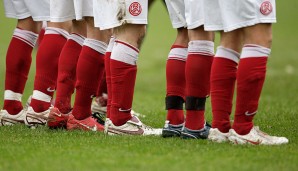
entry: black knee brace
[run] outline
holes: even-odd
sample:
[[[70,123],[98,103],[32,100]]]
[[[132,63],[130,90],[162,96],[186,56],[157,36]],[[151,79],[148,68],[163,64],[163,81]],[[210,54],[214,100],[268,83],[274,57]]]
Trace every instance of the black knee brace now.
[[[183,106],[184,100],[182,97],[178,96],[168,96],[165,98],[166,110],[172,109],[183,110]]]
[[[191,96],[187,96],[186,98],[186,102],[185,106],[186,110],[205,110],[205,107],[206,97],[202,98],[195,97]]]

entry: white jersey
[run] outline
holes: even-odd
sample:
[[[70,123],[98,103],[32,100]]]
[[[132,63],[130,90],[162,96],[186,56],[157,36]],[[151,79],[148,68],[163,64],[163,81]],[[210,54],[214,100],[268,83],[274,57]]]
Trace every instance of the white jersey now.
[[[51,21],[54,22],[63,22],[72,20],[76,19],[77,20],[82,20],[84,16],[85,17],[93,17],[93,1],[91,0],[50,0],[50,9]]]
[[[32,17],[34,21],[49,21],[50,17],[50,0],[3,0],[4,4],[6,17],[11,18],[20,19],[24,19],[30,17]]]
[[[127,23],[134,24],[147,24],[148,2],[148,0],[137,0],[139,1],[133,0],[93,0],[94,18],[95,27],[99,27],[101,30],[113,28],[120,26],[123,24]]]
[[[193,29],[203,25],[204,23],[204,19],[203,0],[166,0],[166,3],[170,17],[173,27],[173,28],[177,28],[186,27],[189,29]]]
[[[222,30],[226,32],[245,27],[255,25],[261,23],[276,23],[276,11],[275,0],[204,0],[205,14],[205,30],[210,31],[215,31]]]

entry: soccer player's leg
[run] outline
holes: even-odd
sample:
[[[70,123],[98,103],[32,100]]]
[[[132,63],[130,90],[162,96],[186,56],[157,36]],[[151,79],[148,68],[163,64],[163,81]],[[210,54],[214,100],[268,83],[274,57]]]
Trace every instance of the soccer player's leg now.
[[[87,27],[87,37],[84,42],[78,61],[76,72],[77,77],[76,84],[76,90],[74,106],[70,116],[67,123],[67,130],[79,129],[95,131],[103,131],[103,125],[99,124],[96,119],[92,117],[91,107],[92,99],[96,96],[96,92],[99,84],[104,72],[104,55],[106,51],[108,41],[111,35],[111,30],[100,30],[94,27],[93,17],[86,17]]]
[[[183,107],[185,96],[185,64],[187,56],[188,36],[188,30],[182,27],[177,29],[177,36],[175,41],[173,44],[169,53],[166,65],[166,94],[165,103],[167,112],[166,121],[162,134],[163,137],[171,137],[176,136],[180,137],[182,129],[184,122],[184,112]]]
[[[99,10],[98,16],[101,20],[97,20],[95,14],[95,21],[99,21],[98,24],[101,30],[104,30],[113,28],[116,39],[112,51],[110,59],[105,63],[109,63],[110,72],[111,88],[108,85],[108,102],[111,97],[111,108],[110,113],[105,125],[105,132],[109,134],[123,134],[136,135],[161,134],[161,130],[156,130],[144,125],[136,116],[131,115],[131,111],[136,75],[137,69],[136,62],[138,57],[140,45],[141,46],[146,29],[147,19],[148,1],[143,0],[137,2],[125,1],[125,3],[119,3],[118,1],[96,0],[99,2],[94,11]],[[108,72],[106,72],[108,81]],[[111,94],[110,96],[109,90],[111,89]],[[126,22],[130,20],[129,24]]]
[[[288,139],[284,137],[271,136],[265,133],[260,131],[259,128],[253,125],[253,117],[257,114],[259,101],[261,93],[265,79],[266,73],[266,66],[268,58],[271,52],[272,32],[272,28],[271,24],[266,24],[262,23],[249,27],[243,28],[244,32],[244,45],[242,49],[237,75],[237,94],[236,105],[235,118],[234,123],[232,128],[229,139],[234,143],[244,144],[249,143],[253,144],[276,145],[288,143]]]
[[[12,125],[16,123],[24,123],[26,111],[23,110],[22,101],[22,97],[25,86],[27,80],[32,58],[31,57],[32,50],[36,43],[39,31],[41,27],[41,22],[37,22],[33,21],[32,17],[26,17],[28,18],[18,20],[17,25],[14,31],[13,36],[9,45],[6,56],[6,69],[5,82],[4,103],[3,110],[0,111],[0,125]]]
[[[211,67],[213,59],[214,53],[214,45],[213,41],[214,37],[214,33],[204,31],[203,25],[195,28],[189,29],[189,37],[188,56],[186,62],[185,72],[186,84],[186,100],[185,104],[186,108],[186,117],[185,126],[182,131],[181,138],[188,138],[205,139],[208,137],[210,126],[206,123],[204,113],[205,115],[205,105],[206,99],[209,95],[210,89],[210,77]]]
[[[75,84],[76,78],[76,68],[78,60],[86,34],[86,25],[85,20],[77,21],[73,19],[72,24],[71,33],[60,54],[58,68],[57,86],[56,91],[56,97],[55,101],[54,108],[51,109],[47,123],[50,128],[62,127],[66,127],[67,119],[68,121],[68,116],[71,110],[71,97],[74,91]]]
[[[56,83],[58,72],[58,63],[60,54],[63,47],[69,35],[69,31],[71,24],[70,22],[56,23],[48,22],[48,26],[46,29],[44,37],[42,42],[38,50],[36,58],[36,71],[34,83],[34,88],[31,102],[27,112],[26,121],[29,126],[45,125],[50,111],[51,104],[51,100],[53,96],[56,87]]]
[[[222,142],[227,141],[228,133],[231,128],[230,117],[232,110],[232,104],[234,92],[237,70],[238,62],[239,62],[242,40],[242,30],[236,30],[231,32],[221,32],[221,38],[220,45],[217,49],[213,62],[211,70],[211,85],[210,89],[211,93],[212,115],[213,115],[212,123],[212,127],[210,131],[209,139],[216,142]]]

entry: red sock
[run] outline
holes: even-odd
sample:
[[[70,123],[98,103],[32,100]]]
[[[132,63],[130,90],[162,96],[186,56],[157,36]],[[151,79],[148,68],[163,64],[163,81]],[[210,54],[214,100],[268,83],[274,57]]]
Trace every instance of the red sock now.
[[[221,132],[225,133],[229,131],[231,127],[230,119],[230,115],[232,110],[232,104],[235,85],[237,69],[238,62],[239,60],[240,54],[230,49],[222,47],[218,47],[217,50],[216,56],[213,61],[211,72],[211,99],[213,119],[212,124],[212,128],[218,128]]]
[[[42,27],[42,28],[39,33],[37,42],[37,46],[38,48],[41,43],[43,39],[45,32],[45,27]]]
[[[112,97],[112,90],[111,79],[110,64],[110,60],[111,52],[113,48],[115,39],[114,37],[111,37],[107,50],[105,56],[105,72],[106,76],[107,90],[108,95],[107,108],[107,118],[110,118],[110,112]]]
[[[56,94],[55,107],[57,107],[62,113],[66,113],[70,112],[71,108],[71,97],[74,90],[76,78],[76,69],[77,63],[82,47],[82,45],[84,41],[84,37],[81,36],[74,33],[72,34],[71,34],[68,40],[62,50],[60,56],[59,61],[58,72],[57,87]]]
[[[76,93],[74,107],[72,113],[76,119],[81,120],[91,116],[91,108],[92,98],[95,97],[99,82],[103,74],[104,70],[104,54],[106,50],[106,44],[100,41],[86,38],[78,62],[76,71],[77,75],[76,88]]]
[[[235,120],[233,126],[233,128],[238,134],[245,135],[249,133],[253,126],[253,121],[252,123],[253,118],[257,112],[259,100],[265,78],[267,60],[271,50],[267,48],[256,45],[245,45],[242,51],[241,58],[238,69],[237,76],[237,94],[236,105]]]
[[[96,95],[97,96],[102,96],[104,92],[106,95],[107,93],[107,89],[106,76],[105,71],[101,80],[100,80]],[[105,55],[106,57],[106,54]]]
[[[171,123],[169,124],[178,125],[184,123],[183,99],[185,98],[185,63],[187,55],[187,48],[182,46],[177,45],[173,45],[169,54],[166,66],[166,74],[167,92],[166,96],[167,96],[166,100],[167,118],[167,120]]]
[[[185,125],[188,129],[197,130],[204,128],[205,122],[204,112],[205,110],[205,102],[206,98],[209,94],[210,90],[210,74],[212,62],[214,54],[214,43],[209,41],[190,41],[188,49],[188,56],[186,62],[185,72],[186,84],[186,120]]]
[[[47,27],[45,33],[43,40],[41,43],[37,53],[36,60],[36,72],[34,84],[34,90],[41,92],[46,95],[52,97],[55,90],[58,70],[58,64],[60,53],[67,39],[68,33],[63,29]],[[41,100],[43,97],[38,98],[33,94],[31,103],[30,104],[35,112],[42,112],[46,110],[50,107],[50,102]]]
[[[112,96],[111,109],[110,118],[113,123],[117,126],[123,125],[132,117],[130,113],[132,106],[134,90],[135,83],[137,70],[136,62],[138,57],[139,50],[125,42],[120,41],[116,40],[112,52],[110,62],[111,79],[112,89]]]
[[[19,113],[23,109],[21,99],[27,79],[31,63],[32,58],[31,57],[32,50],[35,45],[37,38],[37,34],[29,31],[23,30],[16,28],[8,48],[6,56],[6,66],[5,87],[4,104],[3,109],[7,110],[9,114],[15,115]]]

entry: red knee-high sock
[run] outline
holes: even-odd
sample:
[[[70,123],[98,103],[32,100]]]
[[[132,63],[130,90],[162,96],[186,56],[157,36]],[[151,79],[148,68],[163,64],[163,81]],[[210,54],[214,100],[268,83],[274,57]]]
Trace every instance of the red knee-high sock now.
[[[185,125],[188,129],[197,130],[204,128],[205,122],[204,111],[205,113],[205,104],[206,98],[209,94],[210,90],[210,75],[212,62],[214,54],[214,43],[210,41],[192,41],[189,43],[188,52],[189,50],[188,56],[186,62],[185,76],[186,80],[186,120]]]
[[[237,67],[239,60],[240,54],[230,49],[225,48],[221,46],[217,48],[217,52],[213,61],[211,72],[211,99],[213,119],[212,124],[212,128],[217,128],[224,133],[228,132],[231,127],[230,119],[230,115],[232,110],[232,104],[235,85],[237,69]]]
[[[132,106],[134,90],[135,83],[137,70],[136,62],[138,57],[139,50],[128,43],[116,40],[112,52],[110,62],[111,79],[112,89],[112,96],[111,109],[110,118],[113,123],[118,126],[122,125],[128,121],[132,117],[130,113]]]
[[[184,117],[183,104],[185,96],[185,63],[187,55],[187,48],[182,46],[177,45],[173,45],[169,54],[166,66],[166,79],[167,87],[166,98],[167,120],[168,120],[170,124],[177,125],[184,123]]]
[[[77,75],[76,88],[76,92],[75,101],[72,113],[76,119],[81,120],[91,116],[91,108],[92,98],[95,97],[99,82],[103,74],[104,70],[104,54],[106,50],[107,45],[103,42],[96,40],[86,38],[78,62],[76,71]]]
[[[244,135],[249,133],[253,126],[253,118],[257,112],[259,100],[265,78],[267,60],[271,50],[267,48],[256,45],[245,45],[242,51],[241,57],[238,69],[237,76],[237,92],[236,107],[235,118],[233,128],[238,134]]]
[[[43,37],[45,33],[45,27],[42,27],[42,28],[39,33],[37,41],[37,46],[38,48],[41,43],[43,39]]]
[[[74,90],[76,78],[76,68],[78,60],[84,41],[84,37],[80,35],[74,33],[70,35],[70,36],[62,50],[60,55],[58,67],[58,72],[57,87],[56,94],[55,107],[56,107],[63,113],[68,113],[71,109],[71,97]]]
[[[101,80],[100,80],[96,95],[97,96],[102,96],[104,92],[106,94],[107,93],[107,89],[106,76],[105,71]]]
[[[42,112],[46,110],[50,107],[50,101],[48,101],[49,97],[53,97],[53,94],[55,90],[58,70],[58,63],[60,54],[63,47],[67,39],[68,34],[65,30],[57,28],[47,27],[45,33],[43,40],[40,45],[37,53],[36,60],[36,72],[34,84],[34,91],[32,96],[31,105],[35,112]]]
[[[6,56],[6,66],[5,87],[4,104],[3,109],[7,110],[9,114],[15,115],[19,113],[23,109],[21,99],[27,79],[31,63],[32,58],[31,57],[32,50],[36,43],[37,37],[38,35],[30,31],[23,30],[18,28],[16,28],[8,48]]]
[[[113,48],[115,40],[115,38],[113,37],[111,37],[107,50],[106,54],[105,55],[105,72],[106,76],[107,90],[108,95],[107,110],[107,118],[110,118],[110,112],[112,97],[112,90],[111,79],[110,64],[110,60],[111,52]]]

